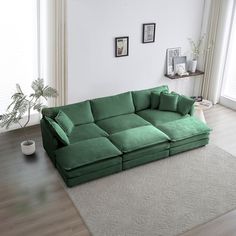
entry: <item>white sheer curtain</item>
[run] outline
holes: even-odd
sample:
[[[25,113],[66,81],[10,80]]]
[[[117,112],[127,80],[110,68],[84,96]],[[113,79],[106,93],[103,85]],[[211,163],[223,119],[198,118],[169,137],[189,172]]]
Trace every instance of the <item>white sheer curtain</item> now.
[[[38,52],[37,48],[38,43],[37,20],[37,0],[8,0],[6,1],[0,1],[0,26],[1,30],[0,45],[0,74],[1,78],[0,95],[0,114],[4,113],[11,101],[11,97],[16,89],[15,84],[19,83],[25,93],[31,93],[31,83],[33,80],[38,78]]]
[[[220,102],[221,104],[230,108],[236,110],[236,68],[235,64],[236,58],[236,2],[235,0],[234,5],[233,14],[229,40],[227,54],[223,77],[223,83],[221,93]]]
[[[205,23],[206,25],[204,34],[206,34],[206,43],[205,48],[211,46],[210,50],[206,50],[205,61],[205,68],[204,66],[205,73],[203,81],[202,92],[203,97],[211,101],[215,104],[219,101],[222,82],[224,68],[226,57],[227,48],[231,21],[234,0],[206,0],[208,6],[204,9],[208,11],[208,19]]]
[[[49,85],[57,89],[60,95],[55,99],[50,100],[48,106],[58,106],[66,104],[67,100],[67,51],[66,12],[66,0],[41,0],[40,5],[40,14],[41,18],[40,20],[41,28],[40,26],[41,36],[41,74]]]
[[[1,82],[0,91],[0,115],[6,112],[8,105],[12,102],[11,97],[16,91],[16,83],[19,83],[24,93],[28,94],[32,93],[31,85],[32,81],[38,78],[40,69],[39,66],[39,55],[38,50],[39,42],[38,21],[39,17],[38,10],[38,6],[39,0],[6,0],[4,1],[0,1],[0,26],[1,30],[0,47],[0,73],[1,77],[0,82]],[[33,125],[39,123],[39,114],[35,111],[31,111],[31,119],[29,125]],[[14,124],[8,129],[10,130],[20,128],[18,124]],[[0,128],[0,132],[8,131],[4,128]],[[22,120],[26,120],[25,116]]]

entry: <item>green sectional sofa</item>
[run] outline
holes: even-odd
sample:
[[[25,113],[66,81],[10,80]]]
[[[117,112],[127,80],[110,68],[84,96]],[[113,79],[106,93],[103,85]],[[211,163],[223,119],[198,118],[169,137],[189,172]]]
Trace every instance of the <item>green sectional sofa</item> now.
[[[112,96],[100,98],[60,107],[46,108],[42,110],[41,128],[42,132],[43,146],[51,160],[63,178],[67,186],[71,187],[94,179],[108,175],[140,165],[167,157],[188,150],[206,145],[209,140],[210,128],[205,124],[193,116],[194,111],[193,106],[194,101],[189,98],[173,93],[169,93],[168,87],[164,85],[159,87],[137,91],[128,92]]]

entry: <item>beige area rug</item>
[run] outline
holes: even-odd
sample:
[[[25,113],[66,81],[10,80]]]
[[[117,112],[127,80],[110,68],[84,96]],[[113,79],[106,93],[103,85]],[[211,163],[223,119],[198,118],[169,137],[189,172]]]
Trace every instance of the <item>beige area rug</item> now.
[[[66,190],[81,214],[93,236],[159,236],[177,235],[194,227],[210,220],[232,209],[236,208],[236,158],[216,146],[208,145],[208,146],[191,151],[186,152],[175,156],[138,167],[110,176],[100,179]]]

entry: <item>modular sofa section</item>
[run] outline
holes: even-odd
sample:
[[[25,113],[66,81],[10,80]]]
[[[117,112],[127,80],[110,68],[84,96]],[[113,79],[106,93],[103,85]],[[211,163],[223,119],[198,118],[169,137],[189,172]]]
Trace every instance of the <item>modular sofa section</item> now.
[[[170,148],[170,155],[172,155],[189,150],[206,145],[207,144],[208,144],[209,139],[209,135],[211,130],[207,125],[196,118],[194,117],[187,117],[187,118],[174,121],[165,123],[156,127],[169,136],[171,141]]]
[[[73,186],[73,183],[76,184],[91,180],[96,177],[96,178],[104,176],[108,174],[122,170],[122,164],[121,153],[108,139],[104,137],[100,137],[79,142],[59,149],[55,153],[56,157],[56,165],[61,175],[69,187]]]
[[[109,138],[112,142],[120,151],[124,153],[128,153],[133,151],[151,146],[163,143],[169,141],[169,137],[161,131],[151,125],[147,125],[149,126],[144,126],[131,129],[119,132],[109,136]]]
[[[127,169],[162,158],[169,156],[169,137],[159,130],[151,125],[144,126],[135,128],[119,132],[109,136],[109,138],[117,148],[123,152],[122,163],[123,169]]]

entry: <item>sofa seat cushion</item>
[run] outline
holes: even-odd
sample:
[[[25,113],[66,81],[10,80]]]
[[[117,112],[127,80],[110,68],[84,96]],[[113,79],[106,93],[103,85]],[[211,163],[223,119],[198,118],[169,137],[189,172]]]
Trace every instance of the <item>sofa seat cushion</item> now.
[[[133,113],[135,110],[132,98],[131,92],[128,92],[124,93],[112,96],[99,98],[91,100],[91,106],[95,121],[96,121],[116,116],[126,114]]]
[[[129,152],[147,147],[158,144],[166,142],[168,142],[169,138],[168,136],[158,129],[151,125],[147,125],[147,126],[138,127],[130,129],[113,134],[109,136],[109,138],[113,143],[116,147],[124,153],[128,153]]]
[[[68,187],[72,187],[76,185],[80,184],[96,179],[107,176],[108,175],[114,174],[118,172],[122,171],[121,157],[116,157],[116,159],[120,158],[119,159],[120,164],[118,164],[104,168],[100,169],[95,170],[97,171],[88,172],[85,174],[79,176],[75,176],[69,177],[66,175],[65,176],[65,171],[63,169],[62,170],[58,164],[56,165],[58,170],[65,182]],[[69,171],[67,171],[66,173],[67,175]],[[104,163],[106,161],[105,159]],[[78,168],[81,169],[83,168]]]
[[[125,130],[137,127],[148,125],[150,125],[151,124],[139,116],[135,114],[126,114],[128,115],[123,115],[110,118],[99,121],[96,124],[108,133],[111,134],[112,134]]]
[[[175,141],[174,142],[190,138],[194,136],[205,134],[209,134],[211,130],[206,124],[194,117],[187,117],[187,118],[174,121],[160,125],[156,126],[167,135],[170,137],[171,141]]]
[[[69,171],[77,168],[82,167],[100,162],[100,161],[115,157],[121,155],[121,153],[107,138],[103,137],[99,137],[99,138],[90,139],[78,142],[65,147],[59,149],[55,151],[56,157],[56,161],[60,166],[62,168],[67,171]]]
[[[71,144],[84,140],[100,137],[107,137],[108,135],[108,134],[94,123],[89,123],[91,124],[87,124],[76,126],[74,127],[69,137],[70,142]]]
[[[135,167],[136,166],[142,165],[153,161],[160,160],[160,159],[168,157],[170,152],[169,149],[164,149],[166,150],[159,151],[155,151],[148,153],[150,154],[145,154],[144,156],[135,158],[132,159],[127,161],[123,161],[122,165],[122,169],[124,170]]]
[[[134,159],[145,158],[147,156],[151,155],[155,153],[155,154],[162,151],[167,150],[169,150],[170,146],[170,144],[169,142],[165,142],[163,143],[157,144],[153,146],[145,148],[131,152],[127,153],[124,154],[122,158],[123,160],[123,162],[130,161]]]
[[[170,156],[180,153],[191,150],[192,149],[198,148],[206,145],[209,143],[209,138],[205,138],[203,139],[202,139],[192,142],[187,143],[179,146],[173,147],[171,147],[169,151],[170,151]]]
[[[205,139],[209,139],[209,133],[203,133],[205,134],[195,135],[195,136],[184,139],[177,141],[173,141],[170,143],[170,147],[172,148],[177,147],[188,144],[189,143],[197,142],[197,141]]]
[[[168,122],[173,121],[184,118],[190,116],[187,114],[186,116],[182,116],[182,115],[176,112],[164,111],[162,111],[154,109],[148,109],[141,111],[136,114],[140,116],[155,126],[157,126],[164,123]]]

